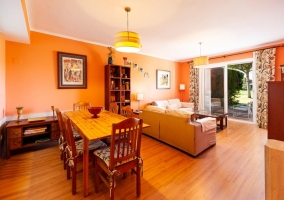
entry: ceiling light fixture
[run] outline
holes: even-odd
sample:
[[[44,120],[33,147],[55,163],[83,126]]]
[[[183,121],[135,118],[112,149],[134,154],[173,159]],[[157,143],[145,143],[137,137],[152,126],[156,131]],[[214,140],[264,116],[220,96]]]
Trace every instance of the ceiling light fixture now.
[[[206,56],[201,56],[201,46],[202,42],[198,43],[200,44],[200,57],[195,58],[193,59],[194,65],[194,67],[199,67],[203,65],[207,65],[208,63],[208,57]]]
[[[140,37],[138,33],[128,31],[128,14],[131,10],[130,7],[125,7],[125,11],[127,12],[127,31],[124,31],[116,33],[114,41],[114,46],[117,51],[123,52],[127,52],[131,53],[131,52],[135,53],[140,51],[141,47],[142,47]]]

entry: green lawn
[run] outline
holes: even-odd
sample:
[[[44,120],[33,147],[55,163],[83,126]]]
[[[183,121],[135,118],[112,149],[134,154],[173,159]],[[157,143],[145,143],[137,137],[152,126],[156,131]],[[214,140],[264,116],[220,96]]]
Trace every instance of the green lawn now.
[[[245,90],[241,90],[240,92],[240,96],[236,99],[239,100],[240,105],[241,104],[247,104],[249,102],[253,101],[253,98],[248,98],[247,95],[247,91]],[[251,90],[251,97],[253,97],[253,93]]]

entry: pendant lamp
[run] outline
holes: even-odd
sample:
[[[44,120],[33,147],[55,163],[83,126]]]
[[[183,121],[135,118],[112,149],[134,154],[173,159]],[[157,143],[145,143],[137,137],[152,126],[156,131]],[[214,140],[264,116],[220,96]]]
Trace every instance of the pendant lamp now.
[[[206,56],[201,56],[201,46],[202,42],[198,43],[200,44],[200,57],[195,58],[193,59],[194,65],[195,68],[200,67],[202,65],[207,65],[208,63],[208,57]]]
[[[131,10],[130,7],[125,7],[125,11],[127,12],[127,31],[124,31],[116,33],[114,41],[114,46],[116,50],[122,52],[126,52],[131,53],[131,52],[135,53],[140,51],[141,47],[142,47],[140,38],[139,34],[134,32],[128,31],[128,14]]]

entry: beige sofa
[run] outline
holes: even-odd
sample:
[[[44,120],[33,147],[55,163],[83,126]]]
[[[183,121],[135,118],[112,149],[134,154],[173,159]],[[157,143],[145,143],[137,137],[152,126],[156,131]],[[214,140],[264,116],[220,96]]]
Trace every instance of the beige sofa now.
[[[176,110],[189,111],[193,111],[194,109],[194,105],[193,103],[185,102],[180,102],[180,101],[177,97],[176,99],[160,100],[153,101],[153,103],[152,104],[161,108],[165,109]]]
[[[195,122],[191,123],[189,119],[193,113],[183,111],[162,109],[157,106],[149,106],[140,113],[139,117],[143,119],[143,122],[148,124],[151,126],[143,129],[143,133],[148,135],[159,140],[179,149],[193,156],[196,156],[203,151],[209,147],[215,145],[216,141],[216,127],[210,130],[202,132],[201,124]]]

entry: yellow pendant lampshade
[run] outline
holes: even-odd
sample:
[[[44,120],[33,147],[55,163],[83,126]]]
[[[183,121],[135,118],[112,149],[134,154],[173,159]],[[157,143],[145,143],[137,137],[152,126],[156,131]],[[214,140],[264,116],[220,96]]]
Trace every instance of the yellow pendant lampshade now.
[[[208,63],[208,57],[206,56],[201,56],[201,46],[202,42],[198,43],[200,44],[200,56],[196,58],[193,59],[195,69],[196,68],[197,68],[203,65],[207,65]]]
[[[208,57],[206,56],[201,56],[193,59],[194,65],[194,66],[207,65],[208,63]]]
[[[117,51],[124,52],[139,52],[142,46],[139,34],[138,34],[134,32],[126,31],[122,31],[124,32],[120,32],[116,33],[114,41],[114,46]]]
[[[124,52],[132,52],[134,53],[139,52],[142,47],[140,38],[139,34],[138,34],[134,32],[128,31],[128,12],[132,11],[131,10],[130,7],[125,7],[125,11],[127,12],[127,31],[124,31],[116,33],[114,41],[114,46],[117,51]]]

